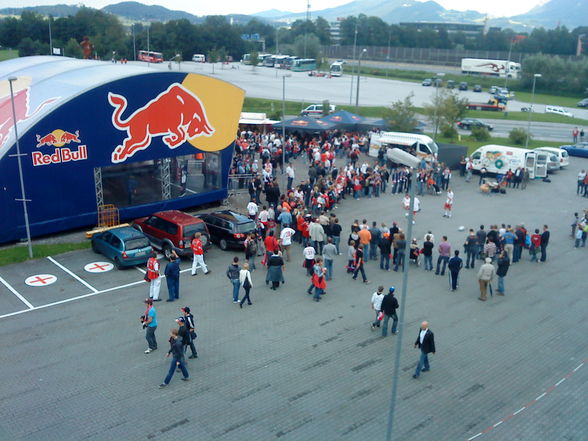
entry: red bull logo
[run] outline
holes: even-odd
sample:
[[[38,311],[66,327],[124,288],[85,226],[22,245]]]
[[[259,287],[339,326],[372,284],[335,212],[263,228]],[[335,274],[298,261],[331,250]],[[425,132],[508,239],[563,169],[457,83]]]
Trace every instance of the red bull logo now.
[[[37,143],[36,147],[38,148],[46,145],[51,146],[61,147],[66,144],[73,142],[80,143],[79,134],[79,130],[73,133],[57,129],[46,135],[42,137],[40,135],[36,135]]]
[[[115,108],[112,117],[112,125],[120,130],[127,132],[127,136],[122,145],[117,146],[113,152],[111,158],[113,163],[122,163],[139,151],[149,147],[154,136],[163,136],[162,141],[171,149],[177,148],[186,141],[202,136],[212,136],[215,130],[208,120],[204,106],[198,97],[178,83],[174,83],[156,97],[130,115],[125,121],[121,117],[127,107],[127,99],[123,96],[112,93],[108,94],[109,103]]]
[[[57,147],[53,153],[44,153],[40,151],[31,152],[32,162],[34,166],[38,166],[63,163],[88,159],[87,149],[87,145],[81,145],[74,149],[67,147],[62,147],[73,142],[80,144],[79,131],[71,132],[65,131],[60,129],[56,129],[44,136],[36,135],[37,143],[36,147],[50,146]]]
[[[14,92],[14,106],[16,117],[16,124],[27,120],[39,113],[44,107],[58,99],[58,97],[48,99],[39,104],[31,114],[29,105],[30,99],[30,88],[26,87]],[[5,145],[14,127],[12,104],[10,94],[0,97],[0,148]]]

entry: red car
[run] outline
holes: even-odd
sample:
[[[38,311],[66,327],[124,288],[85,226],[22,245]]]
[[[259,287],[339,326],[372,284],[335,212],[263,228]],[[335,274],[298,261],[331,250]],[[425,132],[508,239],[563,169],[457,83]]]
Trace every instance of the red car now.
[[[191,246],[190,245],[195,233],[200,232],[204,250],[210,248],[211,244],[209,231],[205,223],[200,219],[183,212],[176,210],[169,210],[156,213],[150,216],[137,219],[133,223],[133,227],[142,232],[146,235],[154,248],[161,250],[168,260],[173,250],[179,257],[192,256]]]

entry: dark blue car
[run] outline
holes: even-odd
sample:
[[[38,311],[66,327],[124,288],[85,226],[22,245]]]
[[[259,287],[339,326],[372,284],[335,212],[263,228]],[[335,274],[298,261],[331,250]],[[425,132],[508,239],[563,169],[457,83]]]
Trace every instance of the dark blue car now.
[[[568,152],[568,155],[573,156],[584,157],[588,158],[588,142],[581,142],[574,145],[566,145],[560,146],[560,148]]]
[[[152,251],[152,248],[148,239],[143,233],[131,227],[118,227],[93,235],[92,240],[92,250],[97,253],[101,253],[113,261],[116,267],[120,268],[145,264],[149,258]]]

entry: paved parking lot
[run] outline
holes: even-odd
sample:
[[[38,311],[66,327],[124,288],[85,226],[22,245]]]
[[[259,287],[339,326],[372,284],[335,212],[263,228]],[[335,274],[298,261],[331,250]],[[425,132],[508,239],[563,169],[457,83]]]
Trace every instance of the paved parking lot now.
[[[180,302],[157,304],[159,350],[145,356],[146,342],[138,320],[148,288],[137,269],[91,274],[83,267],[105,259],[87,250],[0,268],[0,292],[0,359],[4,374],[0,389],[0,440],[125,440],[138,439],[175,440],[181,438],[204,440],[375,440],[384,438],[392,380],[393,352],[399,336],[381,337],[370,329],[370,294],[380,285],[401,287],[401,273],[381,272],[373,262],[366,264],[370,286],[349,279],[344,270],[344,255],[336,264],[336,273],[324,299],[318,305],[305,294],[308,282],[301,265],[302,251],[295,245],[295,260],[286,267],[286,283],[275,293],[264,285],[265,270],[253,272],[252,308],[233,305],[225,270],[234,253],[213,249],[205,256],[212,272],[209,276],[181,274]],[[585,270],[588,249],[574,249],[568,236],[572,213],[588,207],[586,200],[574,196],[577,170],[588,167],[588,161],[573,158],[571,167],[552,176],[552,183],[532,182],[526,191],[510,191],[505,195],[482,196],[474,185],[454,177],[455,205],[453,219],[441,218],[444,197],[424,196],[413,235],[421,239],[428,229],[460,248],[466,232],[458,232],[458,226],[477,227],[481,223],[523,223],[532,228],[548,223],[553,231],[546,265],[525,261],[512,266],[506,279],[507,296],[479,303],[475,273],[463,269],[459,291],[451,293],[446,279],[411,266],[395,430],[398,440],[585,440],[588,426],[587,386],[588,374],[588,341],[584,338],[588,316]],[[167,332],[185,304],[191,306],[197,319],[199,359],[188,361],[192,382],[184,383],[176,376],[164,391],[157,388],[167,370]],[[336,211],[347,235],[353,218],[405,223],[399,196],[386,195],[376,200],[344,201]],[[428,319],[436,336],[437,352],[431,359],[432,370],[415,381],[411,377],[419,352],[412,347],[421,320]],[[28,277],[47,273],[58,278],[49,286],[32,287],[23,283]],[[30,309],[10,288],[32,305]],[[163,281],[162,296],[168,295]]]

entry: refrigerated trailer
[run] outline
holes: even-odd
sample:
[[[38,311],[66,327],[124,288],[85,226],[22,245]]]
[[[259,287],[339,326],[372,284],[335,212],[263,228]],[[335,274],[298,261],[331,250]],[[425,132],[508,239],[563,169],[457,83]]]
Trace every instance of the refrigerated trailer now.
[[[475,75],[481,75],[501,77],[506,77],[515,79],[519,78],[521,70],[521,64],[515,62],[504,60],[485,59],[466,58],[462,59],[461,68],[462,74]]]

